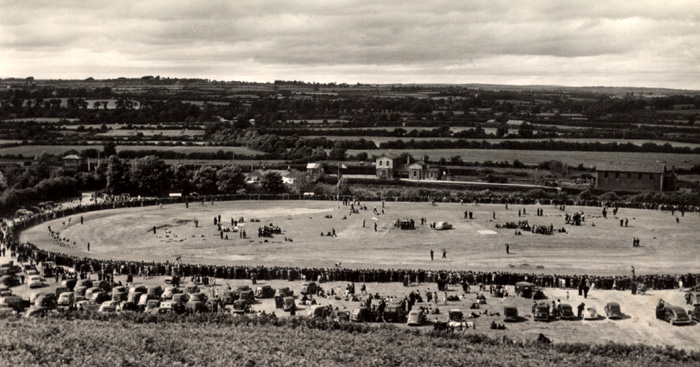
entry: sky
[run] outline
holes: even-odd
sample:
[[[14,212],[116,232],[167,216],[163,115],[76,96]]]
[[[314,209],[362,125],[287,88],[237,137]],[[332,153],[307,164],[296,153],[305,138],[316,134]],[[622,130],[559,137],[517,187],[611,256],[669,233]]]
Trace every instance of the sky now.
[[[156,0],[80,1],[0,0],[0,77],[25,77],[67,79],[134,77],[152,75],[263,82],[278,80],[301,80],[309,82],[368,83],[474,83],[528,85],[667,87],[700,90],[700,0],[514,1],[371,0],[367,1],[330,0],[326,1]]]

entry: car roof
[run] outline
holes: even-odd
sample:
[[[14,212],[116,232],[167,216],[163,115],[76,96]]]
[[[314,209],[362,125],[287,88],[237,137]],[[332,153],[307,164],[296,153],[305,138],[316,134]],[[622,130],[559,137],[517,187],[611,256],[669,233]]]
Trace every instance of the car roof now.
[[[685,311],[682,307],[673,305],[667,305],[666,308],[674,311],[675,312],[681,312],[679,311],[685,312]]]
[[[619,304],[616,302],[609,302],[608,301],[607,306],[613,307],[615,306],[619,307]]]

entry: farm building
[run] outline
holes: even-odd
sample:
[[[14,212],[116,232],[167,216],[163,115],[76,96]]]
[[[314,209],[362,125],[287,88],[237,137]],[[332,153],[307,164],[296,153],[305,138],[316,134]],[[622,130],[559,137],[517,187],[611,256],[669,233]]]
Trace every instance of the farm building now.
[[[399,156],[389,153],[380,156],[376,158],[375,168],[377,177],[381,179],[392,179],[400,177],[399,171],[402,167],[401,161]]]
[[[677,179],[674,167],[669,171],[665,165],[641,165],[599,164],[596,168],[595,187],[602,190],[621,191],[673,191],[677,190]]]
[[[440,180],[442,175],[442,169],[437,166],[432,166],[428,164],[424,163],[414,163],[408,166],[409,172],[408,178],[414,180]]]
[[[74,154],[66,156],[62,159],[63,161],[63,168],[66,173],[75,173],[79,171],[80,165],[81,160],[79,156],[78,156]]]
[[[306,167],[306,174],[309,180],[312,181],[316,181],[325,175],[325,171],[324,166],[322,163],[308,163]]]

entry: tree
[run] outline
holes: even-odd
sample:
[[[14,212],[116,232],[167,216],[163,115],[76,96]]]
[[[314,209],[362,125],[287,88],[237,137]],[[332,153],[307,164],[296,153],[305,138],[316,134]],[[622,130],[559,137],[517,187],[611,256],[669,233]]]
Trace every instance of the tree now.
[[[213,167],[207,166],[202,166],[193,174],[192,183],[195,190],[200,194],[215,194],[217,191],[217,171]]]
[[[226,194],[234,194],[240,189],[245,188],[245,177],[241,171],[240,167],[231,165],[223,168],[218,171],[216,175],[217,177],[218,183],[217,187],[219,192]]]
[[[534,133],[534,128],[529,123],[525,122],[523,122],[519,127],[518,131],[519,135],[523,138],[529,138],[533,137]]]
[[[280,174],[276,172],[270,172],[263,176],[261,183],[262,190],[267,193],[281,193],[286,191],[282,178]]]
[[[113,155],[108,159],[106,175],[107,181],[107,191],[113,194],[119,194],[129,192],[131,187],[130,171],[128,165],[120,160],[117,156]]]
[[[116,144],[113,142],[107,142],[104,146],[103,150],[105,158],[108,158],[112,156],[117,154]]]
[[[166,163],[161,158],[154,156],[148,156],[134,160],[131,172],[131,177],[133,185],[139,195],[152,195],[163,196],[169,188],[170,176],[169,178],[170,171]]]
[[[507,125],[503,124],[499,125],[496,131],[496,135],[500,138],[503,137],[508,134],[508,129]]]
[[[345,160],[346,156],[346,150],[342,141],[336,141],[329,155],[328,154],[328,158],[332,160],[336,160],[340,161]]]
[[[171,189],[176,192],[179,191],[185,196],[189,195],[192,190],[191,175],[191,171],[184,166],[179,165],[177,166],[171,166]]]

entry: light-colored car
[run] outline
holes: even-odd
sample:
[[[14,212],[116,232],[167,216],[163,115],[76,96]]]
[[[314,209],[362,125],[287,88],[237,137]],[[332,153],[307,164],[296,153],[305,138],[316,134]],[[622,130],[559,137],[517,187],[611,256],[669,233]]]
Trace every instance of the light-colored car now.
[[[44,286],[45,285],[42,278],[40,276],[36,275],[32,276],[30,276],[28,280],[29,288],[39,288]]]
[[[115,301],[106,301],[102,303],[101,303],[99,307],[98,312],[102,313],[115,312],[119,303]]]
[[[412,309],[409,313],[407,317],[407,325],[412,326],[419,326],[425,323],[426,321],[426,316],[424,312],[422,310],[418,309]]]
[[[447,222],[438,222],[437,224],[436,222],[435,229],[438,230],[448,230],[453,228],[453,225]]]
[[[583,319],[586,320],[597,320],[599,316],[595,307],[591,306],[588,306],[584,308],[583,313]]]

